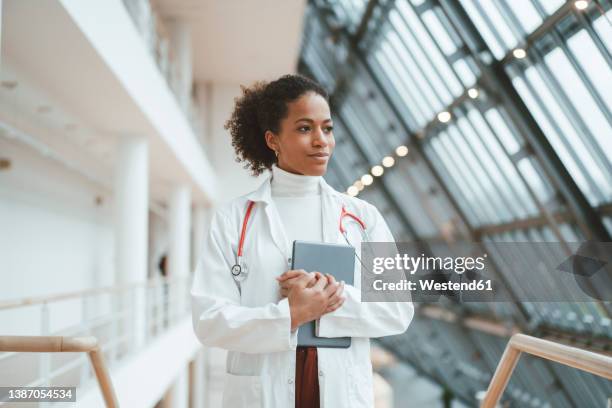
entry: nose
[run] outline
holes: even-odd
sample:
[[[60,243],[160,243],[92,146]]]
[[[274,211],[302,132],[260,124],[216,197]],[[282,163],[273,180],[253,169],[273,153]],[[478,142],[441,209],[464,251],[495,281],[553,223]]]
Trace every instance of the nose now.
[[[329,143],[328,138],[329,136],[325,134],[325,133],[321,127],[318,127],[316,132],[313,132],[313,145],[316,146],[326,147]]]

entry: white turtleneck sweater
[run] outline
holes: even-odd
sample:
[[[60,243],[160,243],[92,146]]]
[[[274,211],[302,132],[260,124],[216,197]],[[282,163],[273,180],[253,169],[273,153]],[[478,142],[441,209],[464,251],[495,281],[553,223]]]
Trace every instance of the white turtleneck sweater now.
[[[322,215],[320,181],[321,176],[307,176],[290,173],[274,165],[272,166],[271,194],[276,206],[283,225],[288,243],[288,248],[292,248],[293,240],[301,240],[322,242],[323,238],[322,233]]]

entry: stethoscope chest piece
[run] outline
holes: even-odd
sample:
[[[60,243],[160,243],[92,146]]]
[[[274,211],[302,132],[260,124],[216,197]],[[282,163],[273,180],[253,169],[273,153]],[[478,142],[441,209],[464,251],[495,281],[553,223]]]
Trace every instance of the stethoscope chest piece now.
[[[232,265],[231,272],[233,277],[236,281],[240,282],[246,279],[248,272],[248,270],[246,264],[242,263],[238,264],[239,263]]]

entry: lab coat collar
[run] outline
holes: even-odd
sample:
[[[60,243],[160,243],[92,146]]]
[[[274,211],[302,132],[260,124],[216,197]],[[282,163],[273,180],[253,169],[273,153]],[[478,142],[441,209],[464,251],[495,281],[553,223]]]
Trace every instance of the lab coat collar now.
[[[321,177],[320,182],[322,198],[323,242],[332,243],[337,243],[340,238],[338,219],[340,215],[343,202],[343,195],[337,191],[332,187]],[[261,203],[265,204],[265,211],[270,221],[270,227],[272,235],[272,239],[281,252],[289,257],[291,254],[283,227],[275,205],[273,203],[271,193],[271,181],[272,175],[270,174],[258,188],[246,196],[247,200],[254,201],[256,204]]]

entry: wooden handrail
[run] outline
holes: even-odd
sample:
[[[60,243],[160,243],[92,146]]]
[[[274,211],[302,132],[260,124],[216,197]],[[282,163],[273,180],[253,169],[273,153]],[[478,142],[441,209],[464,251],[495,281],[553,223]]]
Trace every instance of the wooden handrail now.
[[[3,310],[28,306],[45,303],[49,303],[99,294],[120,292],[135,288],[144,287],[153,287],[161,281],[165,281],[165,283],[172,283],[189,279],[186,277],[166,277],[164,278],[156,278],[145,281],[132,283],[131,284],[102,287],[62,293],[52,295],[37,297],[25,298],[0,302],[0,311]]]
[[[496,406],[507,385],[520,357],[523,352],[575,368],[612,380],[612,357],[538,338],[521,334],[515,334],[511,338],[502,356],[487,390],[486,395],[480,408],[492,408]]]
[[[103,355],[98,345],[97,339],[91,336],[87,337],[36,336],[0,336],[0,352],[87,352],[91,362],[107,408],[118,408],[119,404],[108,372],[104,360]]]

